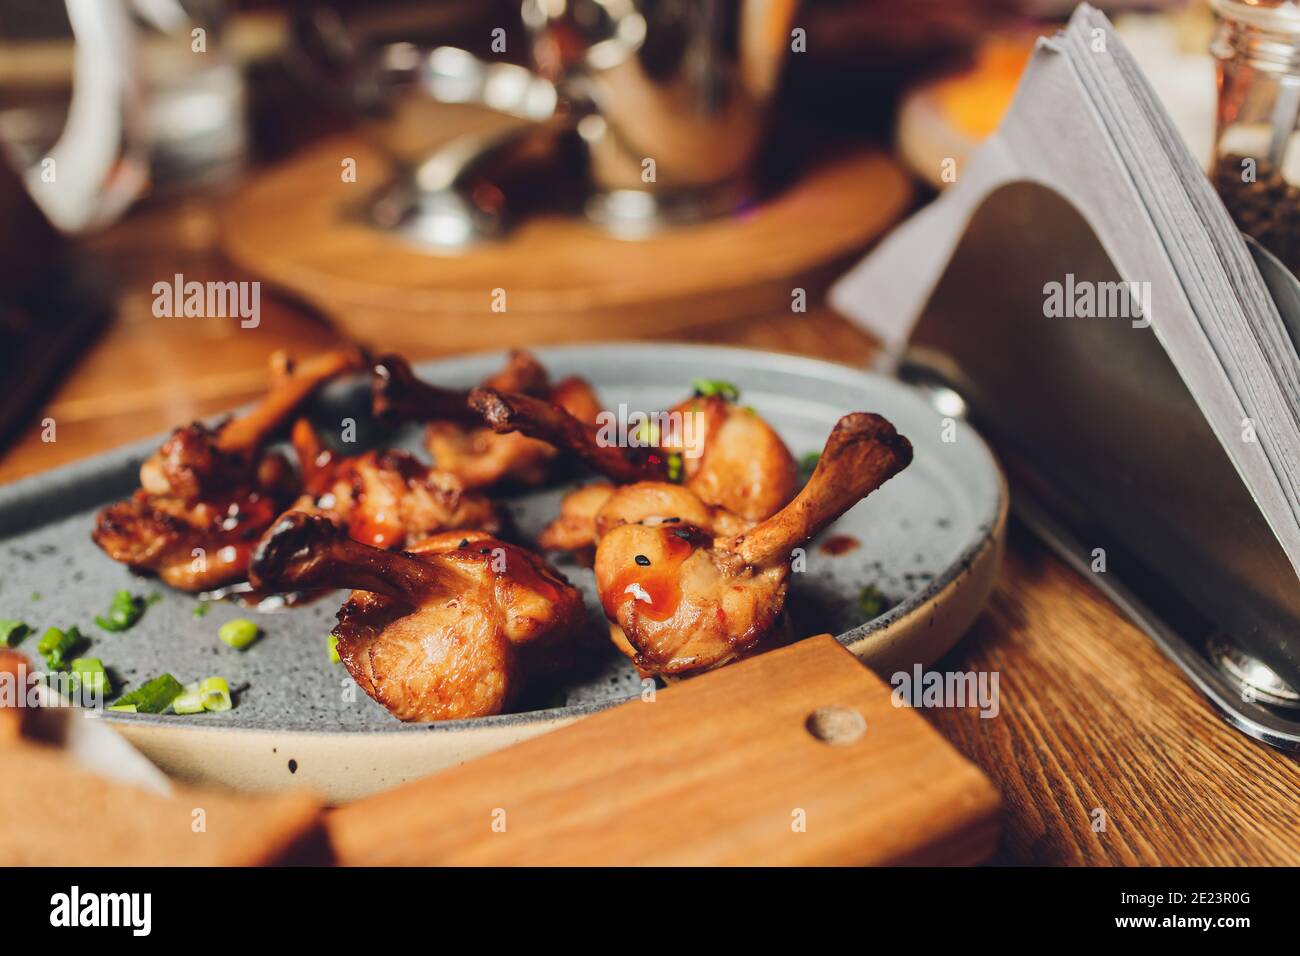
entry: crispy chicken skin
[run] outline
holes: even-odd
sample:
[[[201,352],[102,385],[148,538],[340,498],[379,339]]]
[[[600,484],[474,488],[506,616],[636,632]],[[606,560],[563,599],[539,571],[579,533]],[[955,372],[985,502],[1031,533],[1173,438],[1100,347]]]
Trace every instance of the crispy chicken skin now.
[[[537,544],[545,550],[581,552],[590,548],[611,529],[623,523],[642,522],[649,524],[680,523],[710,530],[713,534],[737,534],[751,526],[754,522],[703,501],[692,491],[684,486],[665,482],[640,482],[619,486],[599,482],[576,489],[565,496],[561,503],[561,513],[539,535]]]
[[[689,398],[674,408],[673,412],[696,415],[703,426],[696,438],[702,453],[697,456],[682,454],[682,483],[704,502],[751,521],[759,521],[773,514],[791,500],[798,486],[798,466],[785,444],[768,423],[751,409],[741,408],[716,396]],[[667,452],[683,451],[684,430],[676,435],[670,435],[662,447]]]
[[[631,486],[613,495],[597,515],[599,534],[594,566],[601,603],[612,623],[611,636],[644,676],[689,677],[766,648],[781,630],[790,570],[789,555],[876,488],[911,463],[912,447],[883,417],[856,412],[841,419],[831,434],[813,477],[795,499],[771,517],[737,532],[735,522],[744,520],[721,509],[708,512],[695,511],[690,520],[661,513],[664,502],[652,500],[658,489]],[[618,515],[608,514],[620,494],[626,498]],[[681,500],[683,512],[691,504]]]
[[[468,393],[436,387],[417,378],[403,359],[387,355],[375,364],[373,379],[373,410],[380,419],[428,421],[424,442],[438,468],[455,476],[468,489],[498,485],[535,486],[543,484],[553,477],[558,453],[551,444],[517,433],[499,434],[486,426],[467,404]],[[518,349],[510,353],[504,368],[484,381],[486,387],[526,395],[555,404],[594,428],[601,404],[588,382],[574,376],[553,384],[546,371],[532,354]]]
[[[295,366],[281,352],[273,356],[273,387],[265,399],[245,415],[212,427],[197,422],[177,429],[140,468],[140,487],[131,498],[106,507],[99,515],[91,538],[111,557],[136,569],[156,572],[167,584],[189,592],[211,589],[242,579],[259,536],[273,521],[296,490],[293,469],[280,454],[264,452],[264,445],[297,407],[326,382],[343,373],[364,367],[364,357],[354,351],[337,351],[311,358]]]
[[[560,514],[547,525],[538,536],[537,543],[543,550],[581,553],[594,547],[596,536],[596,518],[600,511],[616,492],[616,486],[605,482],[597,482],[574,489],[562,498]]]
[[[403,548],[444,530],[470,529],[498,534],[506,524],[502,510],[482,492],[468,490],[454,475],[426,466],[404,451],[391,449],[367,451],[357,456],[342,456],[324,447],[311,423],[302,418],[293,426],[292,441],[303,472],[303,493],[290,509],[321,514],[346,530],[355,540],[381,548]]]
[[[660,514],[674,510],[687,522],[694,516],[712,526],[720,514],[737,519],[728,526],[733,531],[771,516],[792,499],[797,487],[798,467],[787,447],[766,421],[749,409],[739,408],[718,396],[694,397],[683,401],[671,411],[697,417],[698,426],[665,435],[659,447],[659,457],[679,453],[682,462],[681,485],[654,482],[675,504]],[[539,544],[548,550],[574,551],[582,557],[604,532],[597,527],[597,516],[613,493],[613,486],[597,484],[579,488],[564,498],[560,514],[540,535]],[[534,407],[518,402],[511,416],[493,414],[493,405],[485,398],[476,401],[495,425],[498,421],[536,430],[549,429],[556,435],[573,429],[543,418]],[[619,460],[620,449],[605,449],[602,455],[586,450],[584,458],[615,481],[638,483],[642,476],[629,473]],[[606,525],[617,520],[620,505],[616,504],[604,518]],[[696,453],[687,453],[688,435]],[[669,487],[684,493],[673,498]],[[575,453],[584,454],[583,448],[574,448]]]
[[[251,568],[254,587],[274,591],[355,586],[339,613],[335,633],[340,659],[360,687],[401,721],[434,721],[486,716],[503,712],[530,679],[561,666],[587,621],[579,592],[537,555],[480,532],[449,532],[429,537],[405,552],[383,551],[349,539],[335,524],[320,516],[292,512],[281,519],[259,547]]]

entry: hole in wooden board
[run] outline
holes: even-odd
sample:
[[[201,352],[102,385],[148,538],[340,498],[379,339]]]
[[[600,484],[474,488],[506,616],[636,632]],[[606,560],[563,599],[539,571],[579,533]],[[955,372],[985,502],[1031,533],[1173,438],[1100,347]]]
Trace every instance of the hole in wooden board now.
[[[807,719],[805,725],[809,733],[817,739],[829,744],[840,746],[854,743],[862,737],[867,727],[865,719],[856,709],[839,706],[816,709]]]

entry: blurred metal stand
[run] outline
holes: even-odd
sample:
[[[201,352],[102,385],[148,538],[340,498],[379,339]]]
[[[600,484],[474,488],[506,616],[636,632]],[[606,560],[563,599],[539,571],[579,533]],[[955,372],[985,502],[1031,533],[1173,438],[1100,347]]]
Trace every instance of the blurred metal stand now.
[[[941,415],[969,415],[998,449],[1011,483],[1013,511],[1148,633],[1237,728],[1276,747],[1300,750],[1300,581],[1280,544],[1151,328],[1109,319],[1043,319],[1043,284],[1072,272],[1078,282],[1116,282],[1121,277],[1088,224],[1062,196],[1035,183],[1017,183],[995,190],[977,210],[913,331],[898,375],[929,390]],[[1289,279],[1290,292],[1274,287],[1280,311],[1300,303],[1294,277],[1275,273],[1257,250],[1257,260],[1272,286]]]
[[[472,104],[516,120],[516,126],[466,134],[418,161],[377,198],[369,216],[373,222],[436,249],[453,252],[502,235],[539,194],[559,193],[559,201],[620,236],[635,238],[665,226],[702,220],[734,211],[752,197],[751,171],[782,65],[791,47],[796,0],[567,0],[523,0],[521,15],[528,37],[530,66],[483,60],[460,48],[358,39],[331,5],[310,3],[301,10],[294,29],[301,49],[309,51],[325,76],[344,77],[349,98],[381,112],[412,96],[447,104]],[[539,168],[538,157],[555,160]],[[523,167],[537,171],[514,176]]]

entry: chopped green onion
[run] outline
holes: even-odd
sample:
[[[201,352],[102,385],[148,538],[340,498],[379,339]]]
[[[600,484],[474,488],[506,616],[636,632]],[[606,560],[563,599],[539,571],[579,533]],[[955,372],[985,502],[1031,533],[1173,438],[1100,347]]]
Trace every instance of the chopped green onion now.
[[[161,713],[179,696],[184,692],[184,688],[176,678],[169,674],[163,674],[148,681],[133,691],[119,698],[109,710],[123,710],[125,706],[133,706],[130,712]]]
[[[184,693],[174,699],[171,706],[174,713],[180,715],[188,715],[204,712],[203,696],[197,689],[197,685],[189,685]]]
[[[192,613],[194,618],[198,619],[207,615],[212,607],[209,602],[199,602],[194,608]]]
[[[18,643],[31,632],[30,626],[23,621],[4,619],[0,619],[0,646],[11,647]]]
[[[328,637],[328,644],[329,656],[331,663],[340,663],[341,659],[337,650],[338,638],[331,633]]]
[[[118,590],[115,594],[106,617],[97,615],[94,622],[105,631],[117,632],[125,631],[134,625],[144,612],[145,601],[126,590]]]
[[[889,602],[875,585],[866,585],[860,592],[857,599],[858,607],[868,621],[877,617],[890,607]]]
[[[225,643],[233,648],[242,649],[246,647],[256,640],[260,633],[258,626],[248,619],[235,619],[222,624],[217,635]]]
[[[31,594],[30,599],[32,602],[36,602],[41,601],[42,597],[41,593],[37,591],[33,591]]]
[[[72,651],[84,640],[75,626],[64,630],[57,628],[49,628],[42,636],[37,645],[37,651],[46,661],[48,667],[52,670],[62,670]]]
[[[681,482],[683,471],[683,460],[681,454],[675,452],[669,454],[666,459],[666,476],[670,482],[677,483]]]
[[[641,422],[633,433],[639,444],[644,447],[657,447],[659,444],[659,431],[658,426],[649,419],[646,419]]]
[[[115,704],[108,707],[107,710],[115,712],[128,713],[137,713],[137,706],[134,704]]]
[[[78,685],[97,695],[108,696],[112,691],[111,684],[101,660],[96,658],[77,658],[70,662],[71,672],[77,680]]]
[[[739,398],[739,390],[731,383],[722,380],[700,379],[695,379],[692,383],[694,394],[701,397],[719,396],[728,402],[736,402]]]
[[[204,709],[213,712],[222,712],[231,710],[233,706],[228,683],[224,678],[213,676],[199,682],[198,691]]]

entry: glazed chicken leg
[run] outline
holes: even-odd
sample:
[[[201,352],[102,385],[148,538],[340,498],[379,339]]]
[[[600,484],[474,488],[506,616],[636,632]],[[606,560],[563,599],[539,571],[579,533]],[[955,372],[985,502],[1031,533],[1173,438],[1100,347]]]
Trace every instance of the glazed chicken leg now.
[[[796,498],[774,515],[738,533],[733,528],[740,519],[724,510],[691,511],[689,499],[668,503],[660,486],[631,486],[620,491],[622,514],[606,516],[612,525],[600,536],[595,555],[595,572],[602,605],[611,623],[611,637],[644,675],[690,676],[756,652],[780,637],[793,548],[801,546],[864,497],[911,463],[911,446],[883,417],[857,412],[842,418],[831,433],[814,475]]]
[[[403,721],[432,721],[484,716],[503,712],[529,679],[562,664],[573,640],[585,630],[586,618],[579,592],[538,556],[479,532],[450,532],[427,539],[405,552],[385,551],[355,542],[324,517],[292,512],[283,517],[261,543],[251,565],[251,579],[256,588],[275,591],[345,587],[356,588],[340,610],[334,632],[341,661],[366,693]]]
[[[657,449],[648,447],[625,447],[600,441],[596,428],[583,422],[561,406],[520,393],[504,392],[486,387],[477,387],[469,393],[469,404],[494,431],[502,434],[517,433],[567,451],[598,471],[619,482],[660,479],[666,475],[666,455]]]
[[[178,429],[140,467],[140,487],[131,498],[101,510],[91,538],[111,557],[136,569],[153,571],[172,586],[191,592],[214,588],[242,579],[257,539],[295,492],[293,469],[280,454],[263,452],[264,446],[298,406],[323,384],[343,373],[364,367],[362,355],[338,350],[292,365],[282,353],[273,356],[273,386],[266,398],[246,414],[213,427],[196,422]]]
[[[783,441],[763,418],[716,395],[690,397],[669,411],[655,445],[648,448],[623,448],[601,439],[599,432],[586,428],[559,409],[525,396],[504,394],[482,387],[471,392],[470,404],[497,431],[514,429],[564,448],[618,484],[666,480],[670,458],[677,458],[679,484],[699,500],[699,507],[722,511],[748,523],[766,519],[791,500],[797,487],[797,465]],[[595,517],[615,492],[609,484],[593,484],[570,493],[561,505],[561,515],[543,534],[539,542],[547,549],[577,551],[594,545],[599,535]]]
[[[516,433],[499,434],[488,428],[466,402],[469,393],[435,386],[417,378],[403,359],[388,355],[375,364],[373,386],[373,411],[380,419],[427,421],[425,444],[439,469],[452,474],[468,489],[500,484],[530,486],[542,484],[553,476],[557,450],[548,443]],[[511,353],[504,368],[484,381],[484,386],[507,392],[525,394],[557,405],[593,428],[601,405],[587,381],[574,376],[552,384],[545,369],[530,353],[518,350]]]
[[[324,446],[311,423],[302,418],[295,424],[291,438],[303,472],[303,493],[290,509],[324,515],[358,541],[381,548],[401,548],[445,530],[471,529],[492,533],[500,532],[506,523],[504,512],[483,492],[466,489],[456,476],[422,464],[411,455],[399,449],[375,449],[356,456],[343,456]]]

